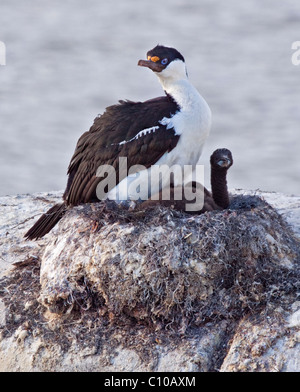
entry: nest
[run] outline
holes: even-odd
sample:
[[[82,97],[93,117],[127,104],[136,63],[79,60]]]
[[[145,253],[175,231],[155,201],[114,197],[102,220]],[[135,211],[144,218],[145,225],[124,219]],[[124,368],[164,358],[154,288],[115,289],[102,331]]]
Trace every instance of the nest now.
[[[160,323],[165,326],[198,326],[210,320],[238,319],[247,312],[253,312],[259,308],[273,305],[287,306],[296,297],[299,281],[299,242],[277,212],[258,196],[234,196],[228,210],[211,212],[193,216],[160,206],[152,207],[146,210],[129,211],[112,203],[89,204],[71,209],[54,231],[42,257],[39,302],[51,312],[62,315],[71,314],[79,309],[86,311],[96,306],[102,316],[109,315],[111,322],[129,319],[141,323]]]

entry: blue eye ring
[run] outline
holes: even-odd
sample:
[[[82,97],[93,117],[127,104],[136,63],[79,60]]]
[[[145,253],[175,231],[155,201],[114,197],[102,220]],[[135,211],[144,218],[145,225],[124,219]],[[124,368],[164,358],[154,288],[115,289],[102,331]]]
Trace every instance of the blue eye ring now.
[[[165,58],[161,60],[161,64],[164,65],[166,65],[168,63],[168,59],[166,58]]]

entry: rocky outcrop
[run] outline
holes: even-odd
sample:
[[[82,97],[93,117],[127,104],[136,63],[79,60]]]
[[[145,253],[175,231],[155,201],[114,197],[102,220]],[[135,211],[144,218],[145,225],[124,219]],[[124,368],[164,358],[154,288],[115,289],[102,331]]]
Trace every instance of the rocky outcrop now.
[[[300,303],[297,299],[299,273],[300,197],[281,195],[276,193],[248,192],[234,189],[230,210],[205,213],[199,216],[189,215],[161,207],[131,211],[117,207],[112,203],[79,206],[70,210],[53,231],[39,241],[24,241],[23,235],[37,217],[61,198],[61,193],[13,196],[0,198],[1,211],[0,300],[0,371],[287,371],[300,371]]]

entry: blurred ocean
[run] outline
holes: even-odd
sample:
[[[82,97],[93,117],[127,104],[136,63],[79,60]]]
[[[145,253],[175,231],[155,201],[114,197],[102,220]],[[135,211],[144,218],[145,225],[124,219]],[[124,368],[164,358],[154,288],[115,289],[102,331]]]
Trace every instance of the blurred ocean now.
[[[66,182],[66,170],[79,136],[90,127],[95,116],[119,99],[144,100],[163,94],[154,74],[145,68],[137,67],[137,61],[145,56],[147,51],[158,43],[177,48],[185,56],[190,79],[210,105],[213,115],[213,127],[200,162],[207,165],[205,185],[209,187],[209,156],[215,148],[226,147],[232,150],[235,162],[229,173],[229,186],[250,189],[272,190],[300,195],[300,67],[292,64],[292,43],[300,40],[300,2],[295,0],[254,0],[248,1],[222,0],[125,0],[63,0],[0,0],[0,40],[6,44],[6,66],[0,66],[0,195],[64,189]]]

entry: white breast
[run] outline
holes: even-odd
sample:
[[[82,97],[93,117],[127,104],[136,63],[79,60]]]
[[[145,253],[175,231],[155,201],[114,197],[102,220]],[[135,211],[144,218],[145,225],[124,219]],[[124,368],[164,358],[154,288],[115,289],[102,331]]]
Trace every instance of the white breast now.
[[[158,164],[165,164],[196,165],[202,152],[203,146],[209,134],[211,126],[211,111],[207,103],[194,87],[186,79],[171,84],[168,88],[168,93],[174,98],[181,108],[172,118],[165,118],[160,122],[170,128],[174,127],[176,134],[180,135],[179,141],[175,149],[162,157]]]

